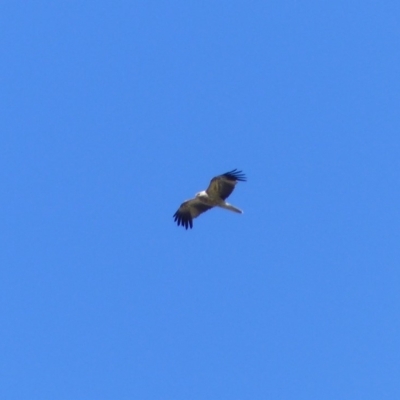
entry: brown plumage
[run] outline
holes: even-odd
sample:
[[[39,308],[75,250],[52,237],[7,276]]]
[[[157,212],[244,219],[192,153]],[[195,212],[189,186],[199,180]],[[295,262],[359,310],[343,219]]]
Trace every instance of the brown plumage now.
[[[233,191],[238,181],[246,181],[245,175],[240,171],[235,169],[231,171],[213,178],[210,182],[208,188],[204,191],[197,193],[193,199],[188,200],[181,204],[181,205],[174,215],[174,221],[177,222],[178,226],[182,225],[186,229],[193,227],[193,220],[204,212],[216,206],[224,208],[238,213],[242,213],[241,210],[226,202],[225,200]]]

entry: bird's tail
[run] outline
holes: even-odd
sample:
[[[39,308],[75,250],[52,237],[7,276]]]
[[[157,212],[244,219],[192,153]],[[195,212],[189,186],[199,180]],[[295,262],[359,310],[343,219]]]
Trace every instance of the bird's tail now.
[[[236,207],[226,202],[223,203],[219,205],[219,206],[228,210],[238,213],[242,214],[243,212],[243,211]]]

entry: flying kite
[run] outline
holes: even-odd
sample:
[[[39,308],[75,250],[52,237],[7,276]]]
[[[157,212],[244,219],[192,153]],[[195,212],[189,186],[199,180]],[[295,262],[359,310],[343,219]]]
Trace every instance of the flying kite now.
[[[211,180],[207,189],[203,191],[196,193],[195,197],[182,203],[174,215],[174,220],[178,226],[181,225],[186,229],[193,227],[193,218],[196,218],[204,212],[216,206],[238,213],[243,213],[243,211],[230,204],[225,201],[233,191],[238,181],[246,181],[245,175],[240,171],[236,169],[215,177]]]

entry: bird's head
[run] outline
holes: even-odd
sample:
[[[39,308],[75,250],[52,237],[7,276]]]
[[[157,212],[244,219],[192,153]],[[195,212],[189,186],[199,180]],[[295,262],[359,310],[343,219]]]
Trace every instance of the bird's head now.
[[[207,193],[205,192],[207,191],[202,191],[197,193],[196,193],[195,197],[208,197]]]

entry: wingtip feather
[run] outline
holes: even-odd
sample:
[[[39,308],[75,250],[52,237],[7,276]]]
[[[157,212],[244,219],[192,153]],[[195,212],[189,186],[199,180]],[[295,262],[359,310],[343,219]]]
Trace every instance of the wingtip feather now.
[[[237,181],[241,181],[243,182],[247,181],[246,175],[240,170],[236,169],[233,169],[233,170],[223,174],[223,176],[227,177],[228,179],[232,179]]]

